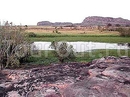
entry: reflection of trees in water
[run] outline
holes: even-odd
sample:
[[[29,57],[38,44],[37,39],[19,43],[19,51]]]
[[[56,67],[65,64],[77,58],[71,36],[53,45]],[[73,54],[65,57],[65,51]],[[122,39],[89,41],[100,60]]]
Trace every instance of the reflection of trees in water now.
[[[130,43],[118,43],[119,46],[126,46],[130,48]]]
[[[130,43],[128,43],[128,47],[130,48]]]

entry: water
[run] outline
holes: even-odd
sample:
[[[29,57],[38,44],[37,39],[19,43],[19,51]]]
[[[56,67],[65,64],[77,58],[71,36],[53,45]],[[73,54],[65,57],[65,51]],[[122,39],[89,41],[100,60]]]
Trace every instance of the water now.
[[[66,42],[71,45],[72,45],[75,51],[78,52],[82,52],[95,50],[100,49],[130,49],[129,45],[130,45],[129,43],[123,44],[111,43],[107,43],[93,42]],[[49,47],[51,44],[51,42],[34,42],[32,46],[34,50],[54,50]]]

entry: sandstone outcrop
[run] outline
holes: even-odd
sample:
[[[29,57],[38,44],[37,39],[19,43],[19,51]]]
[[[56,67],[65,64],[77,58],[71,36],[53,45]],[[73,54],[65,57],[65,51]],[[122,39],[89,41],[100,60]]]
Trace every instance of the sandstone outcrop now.
[[[81,23],[77,23],[65,22],[57,22],[53,23],[48,21],[41,21],[36,24],[39,26],[71,26],[69,27],[74,26],[101,26],[99,25],[104,26],[105,26],[109,24],[111,24],[113,26],[130,26],[130,20],[121,18],[120,17],[118,18],[108,17],[94,16],[88,16],[90,17],[86,17]]]
[[[106,57],[99,59],[93,60],[92,62],[88,63],[76,63],[78,62],[59,64],[53,64],[49,66],[45,66],[27,69],[12,70],[6,69],[1,71],[0,74],[0,97],[130,97],[130,58],[128,57],[122,57],[118,58],[111,56],[107,57]]]
[[[88,26],[93,25],[91,26],[97,25],[95,26],[100,25],[106,25],[110,24],[114,26],[119,25],[123,26],[130,25],[130,20],[121,18],[116,18],[108,17],[104,17],[94,16],[90,16],[92,17],[87,17],[83,20],[82,25],[86,26],[85,25],[87,26],[88,24]]]
[[[39,26],[52,26],[57,27],[60,26],[58,27],[63,26],[69,26],[74,25],[70,22],[57,22],[53,23],[48,21],[41,21],[36,24]]]

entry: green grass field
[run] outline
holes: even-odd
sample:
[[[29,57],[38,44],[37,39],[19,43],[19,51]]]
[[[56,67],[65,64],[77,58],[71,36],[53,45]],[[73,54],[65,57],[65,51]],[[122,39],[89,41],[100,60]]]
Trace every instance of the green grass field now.
[[[130,43],[130,37],[121,37],[119,33],[115,31],[116,32],[110,31],[102,32],[102,33],[98,31],[90,31],[87,33],[82,33],[82,34],[78,32],[74,32],[70,31],[69,33],[66,32],[59,34],[54,33],[50,32],[49,33],[43,32],[39,32],[41,33],[33,32],[37,35],[34,37],[28,37],[28,38],[31,42],[38,41],[45,41],[49,42],[56,41],[66,41],[70,42],[83,41],[90,42],[88,41],[97,42],[114,43]],[[99,50],[95,50],[91,52],[77,53],[76,54],[76,58],[73,60],[68,60],[65,62],[89,62],[95,59],[104,57],[109,56],[113,56],[117,57],[124,56],[129,56],[130,58],[130,50]],[[53,63],[59,63],[58,58],[53,55],[53,51],[41,51],[40,56],[30,56],[27,61],[33,64],[38,64],[47,65]]]
[[[75,53],[76,57],[76,58],[72,60],[68,60],[65,62],[89,62],[95,59],[96,59],[108,56],[113,56],[117,57],[124,56],[129,56],[130,58],[130,50],[106,50],[102,49],[104,50],[95,50],[91,52],[85,52],[79,53]],[[59,63],[57,56],[56,58],[55,56],[53,52],[54,51],[40,51],[38,55],[33,55],[28,58],[28,62],[32,64],[35,64],[48,65],[52,63]]]
[[[102,32],[98,30],[91,30],[83,29],[75,30],[71,30],[66,28],[62,29],[60,29],[57,31],[61,33],[60,34],[54,33],[53,34],[54,28],[55,27],[51,27],[51,29],[45,30],[45,28],[40,30],[41,29],[31,29],[26,31],[27,35],[28,34],[31,32],[37,35],[34,37],[29,37],[29,40],[33,42],[36,41],[51,41],[49,42],[54,41],[75,41],[73,42],[78,41],[85,41],[89,42],[90,41],[95,42],[99,42],[114,43],[128,43],[130,42],[130,38],[128,37],[120,37],[120,33],[116,31],[104,31]]]
[[[79,34],[75,35],[61,35],[63,34],[57,35],[50,34],[47,34],[43,35],[38,35],[35,37],[29,37],[29,40],[33,42],[36,41],[51,41],[49,42],[54,41],[86,41],[99,42],[114,43],[129,43],[130,42],[130,38],[128,37],[121,37],[118,35],[77,35]]]

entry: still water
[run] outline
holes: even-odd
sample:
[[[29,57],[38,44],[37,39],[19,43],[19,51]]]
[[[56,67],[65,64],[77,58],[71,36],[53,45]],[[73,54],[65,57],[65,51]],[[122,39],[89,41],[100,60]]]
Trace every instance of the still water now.
[[[75,51],[78,52],[82,52],[95,50],[100,49],[130,49],[130,44],[128,43],[123,44],[111,43],[107,43],[93,42],[66,42],[71,45],[72,45]],[[40,42],[34,42],[32,46],[34,50],[54,50],[49,47],[51,44],[51,42],[42,42],[38,41]]]

